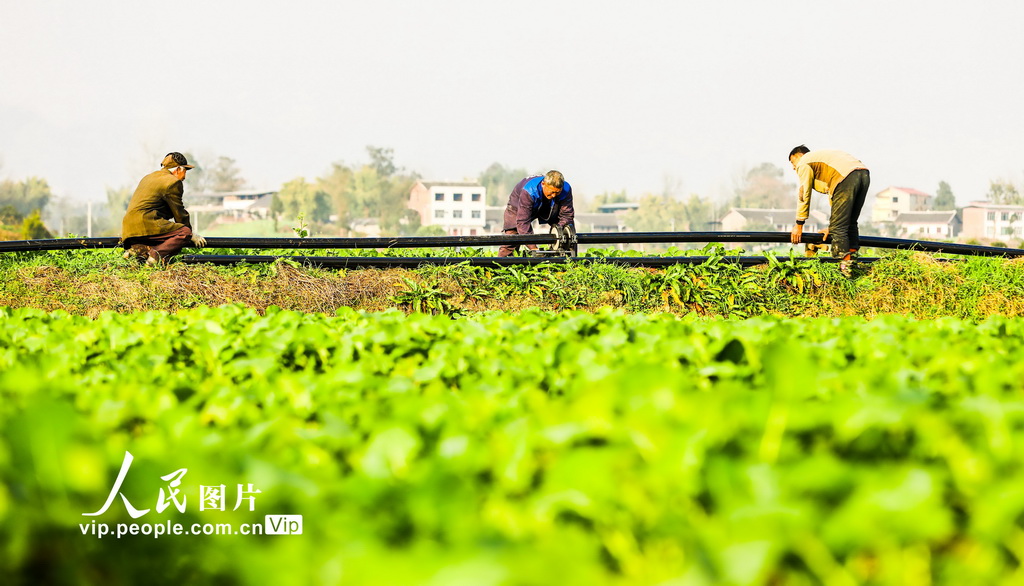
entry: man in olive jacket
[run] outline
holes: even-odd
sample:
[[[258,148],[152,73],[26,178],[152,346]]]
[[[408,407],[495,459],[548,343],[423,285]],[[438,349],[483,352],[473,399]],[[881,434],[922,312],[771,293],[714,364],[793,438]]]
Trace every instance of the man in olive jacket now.
[[[159,170],[147,175],[141,180],[130,201],[122,222],[121,241],[126,250],[125,257],[129,258],[133,255],[139,260],[148,264],[162,264],[175,255],[190,241],[199,248],[207,244],[203,237],[193,234],[189,214],[182,203],[183,183],[187,170],[194,168],[181,153],[173,152],[166,155]]]

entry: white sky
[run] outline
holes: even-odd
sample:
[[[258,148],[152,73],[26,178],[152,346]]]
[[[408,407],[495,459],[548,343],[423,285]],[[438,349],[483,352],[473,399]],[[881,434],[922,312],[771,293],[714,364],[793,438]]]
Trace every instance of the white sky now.
[[[560,169],[582,196],[626,188],[631,196],[661,191],[667,180],[681,183],[683,192],[715,197],[732,188],[741,172],[766,160],[782,167],[795,180],[785,156],[794,145],[847,150],[872,168],[872,194],[891,184],[934,192],[940,179],[950,183],[960,203],[983,197],[991,178],[1024,178],[1024,33],[1024,4],[1018,1],[866,0],[855,2],[758,0],[590,2],[454,0],[270,1],[0,0],[0,177],[20,180],[33,175],[47,178],[57,195],[103,200],[106,187],[132,186],[170,150],[233,157],[252,187],[275,189],[293,177],[319,177],[333,161],[364,162],[366,144],[394,148],[396,163],[434,180],[472,178],[494,161],[513,167]]]

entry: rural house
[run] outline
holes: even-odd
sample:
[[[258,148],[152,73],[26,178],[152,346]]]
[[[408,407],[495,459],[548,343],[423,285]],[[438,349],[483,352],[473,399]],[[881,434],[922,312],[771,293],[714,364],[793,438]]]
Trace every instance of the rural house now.
[[[929,240],[953,240],[961,233],[962,222],[958,213],[954,210],[940,211],[901,212],[894,220],[897,230],[897,236],[907,238],[917,238]]]
[[[871,222],[893,222],[900,213],[928,211],[933,196],[916,189],[901,187],[889,187],[876,194],[872,207]]]
[[[721,219],[720,226],[721,231],[790,231],[795,223],[796,209],[738,208],[734,208]],[[804,226],[804,232],[817,232],[828,226],[828,218],[823,212],[812,209]]]
[[[441,226],[447,234],[456,236],[473,235],[481,235],[485,233],[486,188],[477,182],[427,182],[417,181],[411,190],[408,207],[419,213],[422,226],[434,225]]]

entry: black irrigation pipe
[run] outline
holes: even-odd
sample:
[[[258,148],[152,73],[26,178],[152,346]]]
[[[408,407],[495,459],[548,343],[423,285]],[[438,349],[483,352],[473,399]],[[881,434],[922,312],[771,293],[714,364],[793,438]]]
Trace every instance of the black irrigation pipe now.
[[[1020,249],[953,243],[913,240],[883,237],[865,236],[859,238],[861,247],[891,249],[914,250],[929,252],[976,256],[998,256],[1013,257],[1024,256],[1024,250]]]
[[[713,242],[790,243],[790,236],[789,232],[634,232],[630,233],[587,233],[578,235],[578,243],[583,244],[612,244],[621,242],[638,243]],[[1020,249],[906,239],[870,236],[862,236],[858,239],[862,248],[879,248],[980,256],[1005,256],[1009,257],[1024,256],[1024,249]],[[821,243],[822,237],[817,233],[809,233],[802,236],[801,243]]]
[[[506,244],[532,245],[550,245],[556,242],[555,236],[550,234],[510,235],[499,234],[480,236],[406,237],[365,238],[278,238],[256,237],[251,238],[217,237],[207,237],[206,248],[219,249],[340,249],[437,248],[479,246],[498,246]],[[0,252],[85,249],[92,248],[114,248],[118,246],[118,238],[75,238],[71,239],[46,239],[0,242]]]
[[[500,234],[479,236],[402,237],[386,238],[239,238],[211,237],[207,239],[207,249],[342,249],[435,248],[499,246],[504,244],[527,245],[552,245],[556,240],[553,234],[511,235]],[[673,243],[712,242],[788,243],[791,239],[788,232],[617,232],[613,233],[578,233],[578,244]],[[860,238],[862,247],[911,250],[962,255],[1015,257],[1024,255],[1024,249],[1019,249],[869,236]],[[0,242],[0,252],[18,252],[107,248],[115,248],[119,245],[116,237],[102,238],[76,238],[28,240]],[[803,234],[802,243],[821,243],[821,235],[817,233]]]
[[[241,263],[260,264],[273,263],[280,259],[285,259],[308,266],[337,269],[354,268],[417,268],[423,266],[444,266],[465,264],[471,266],[532,266],[544,264],[592,263],[618,264],[627,266],[655,268],[683,264],[704,264],[710,259],[716,259],[720,262],[738,264],[744,268],[769,263],[766,256],[728,256],[720,257],[698,256],[650,257],[485,257],[361,257],[305,256],[243,255],[204,255],[184,255],[179,257],[182,262],[190,264],[207,263],[217,265],[233,265]],[[795,261],[817,260],[828,263],[839,262],[833,257],[795,257]],[[858,259],[858,262],[867,263],[878,261],[877,257]]]
[[[57,250],[68,250],[114,248],[118,246],[119,239],[115,237],[105,238],[71,238],[0,241],[0,252],[27,252]]]

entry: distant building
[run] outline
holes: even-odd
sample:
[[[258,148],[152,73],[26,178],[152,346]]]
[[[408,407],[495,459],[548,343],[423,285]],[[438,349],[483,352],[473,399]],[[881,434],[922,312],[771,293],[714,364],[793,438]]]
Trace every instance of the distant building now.
[[[503,224],[503,217],[505,206],[485,206],[485,219],[484,234],[497,234],[502,232]]]
[[[876,194],[872,208],[871,222],[893,222],[900,213],[911,212],[928,211],[933,196],[924,192],[912,188],[896,187],[889,187]]]
[[[609,213],[600,213],[576,213],[574,223],[577,232],[623,232],[632,231],[625,225],[625,214],[621,212]]]
[[[961,234],[962,222],[957,210],[943,211],[902,212],[895,218],[894,223],[897,228],[897,233],[899,237],[929,240],[952,240]]]
[[[611,214],[618,213],[622,213],[639,209],[639,202],[621,202],[617,203],[612,203],[602,204],[597,206],[597,212]]]
[[[621,213],[584,213],[576,212],[574,220],[574,225],[577,232],[620,232],[629,231],[624,222],[625,215]],[[497,234],[502,232],[505,206],[488,206],[485,211],[485,228],[484,233]],[[546,233],[550,231],[550,227],[546,225],[541,226],[536,220],[533,224],[534,231],[538,233]]]
[[[789,232],[795,224],[797,209],[733,208],[730,212],[723,216],[718,227],[722,231],[752,231],[756,228],[763,230]],[[812,210],[804,226],[804,232],[817,232],[825,229],[828,225],[829,219],[822,211]]]
[[[379,218],[356,218],[351,221],[350,228],[355,235],[365,237],[380,237],[382,234]]]
[[[412,188],[410,193],[409,208],[419,212],[422,225],[439,225],[450,235],[480,235],[485,233],[486,217],[486,188],[477,182],[425,182],[419,181]]]
[[[271,203],[276,195],[277,191],[264,191],[242,190],[244,191],[200,193],[196,194],[186,192],[184,196],[186,208],[191,212],[209,213],[228,216],[233,220],[263,219],[269,216]]]
[[[962,223],[961,239],[986,240],[1005,240],[1009,238],[1022,238],[1024,230],[1024,206],[1014,205],[1000,205],[985,201],[976,201],[961,209]]]

